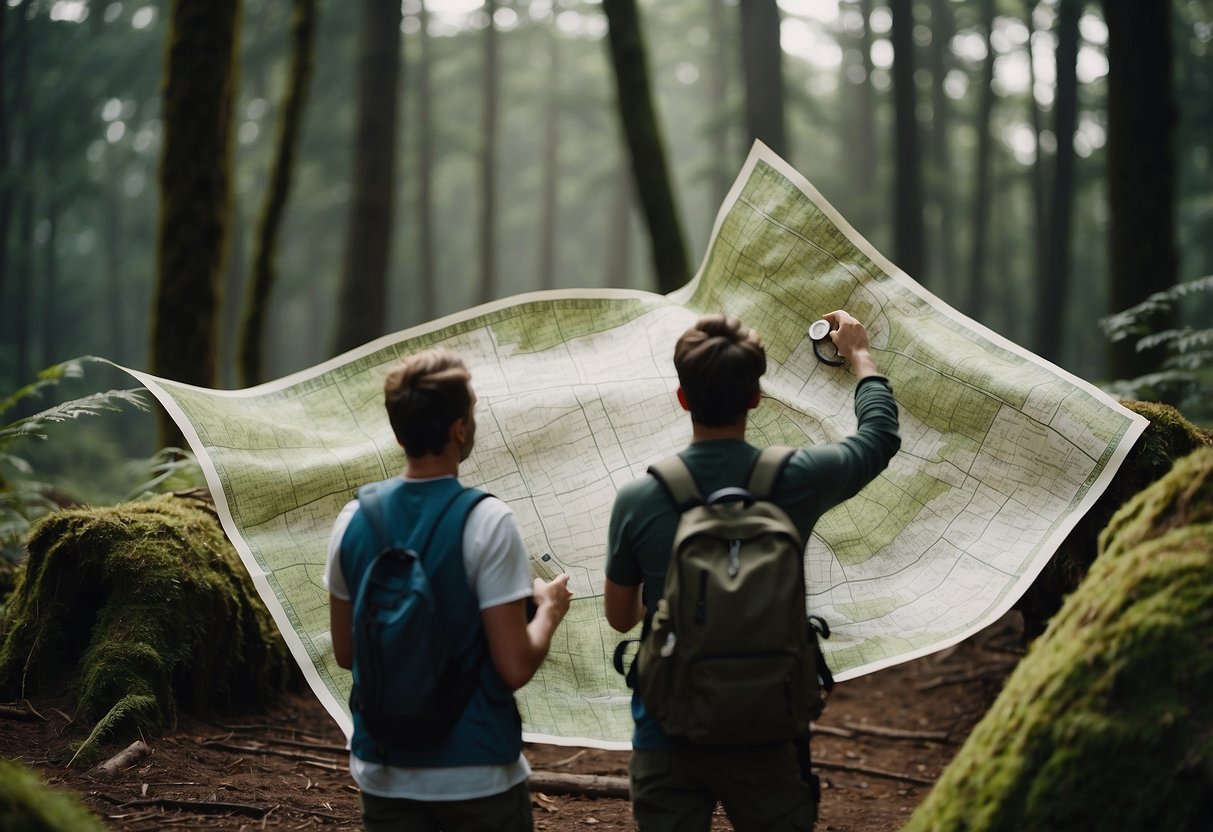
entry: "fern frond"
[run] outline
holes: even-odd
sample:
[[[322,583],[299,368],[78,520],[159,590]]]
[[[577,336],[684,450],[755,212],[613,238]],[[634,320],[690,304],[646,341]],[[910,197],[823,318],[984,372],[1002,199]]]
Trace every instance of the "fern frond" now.
[[[128,389],[101,392],[64,402],[25,418],[0,427],[0,448],[18,437],[45,438],[45,429],[51,425],[72,420],[88,415],[96,415],[103,412],[120,412],[120,403],[129,404],[144,412],[149,408],[141,390]]]

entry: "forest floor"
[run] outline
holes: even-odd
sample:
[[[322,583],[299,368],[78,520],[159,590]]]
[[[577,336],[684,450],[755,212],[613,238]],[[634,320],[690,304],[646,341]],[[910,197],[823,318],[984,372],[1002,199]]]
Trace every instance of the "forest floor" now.
[[[52,701],[27,703],[41,718],[26,720],[0,719],[0,755],[33,766],[55,787],[74,794],[111,829],[132,832],[156,830],[359,829],[358,795],[348,772],[344,736],[311,693],[289,694],[263,715],[211,721],[182,717],[174,730],[147,740],[151,754],[110,780],[53,764],[51,759],[78,730],[65,710]],[[817,829],[833,832],[871,832],[900,829],[993,700],[1021,656],[1019,615],[1013,613],[965,642],[935,654],[838,684],[815,731],[813,754],[823,793]],[[558,775],[599,775],[566,779],[617,786],[627,774],[628,752],[529,744],[524,751],[535,773],[531,784],[536,830],[633,830],[629,802],[623,797],[571,793],[561,785],[537,786],[537,777],[555,781]],[[732,828],[719,808],[712,830]]]

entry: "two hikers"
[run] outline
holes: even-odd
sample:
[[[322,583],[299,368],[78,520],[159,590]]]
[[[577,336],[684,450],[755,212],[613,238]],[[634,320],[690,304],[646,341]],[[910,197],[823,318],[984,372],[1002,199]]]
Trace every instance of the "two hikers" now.
[[[343,510],[333,529],[326,571],[335,655],[341,667],[354,667],[354,735],[351,741],[351,772],[361,788],[364,823],[368,829],[531,829],[531,813],[517,711],[510,692],[528,681],[544,658],[571,599],[566,576],[532,583],[514,517],[499,499],[465,492],[455,478],[473,443],[475,397],[465,365],[452,353],[431,351],[408,358],[390,373],[384,391],[390,422],[407,458],[403,476],[365,490]],[[452,607],[481,611],[453,622],[460,644],[487,643],[475,691],[447,737],[428,750],[396,750],[371,737],[365,726],[378,706],[363,703],[369,670],[359,667],[354,608],[369,621],[358,580],[368,575],[377,580],[376,557],[385,547],[439,560],[433,593]],[[738,829],[810,829],[816,820],[818,793],[807,763],[807,722],[785,740],[724,748],[697,746],[666,736],[637,692],[632,707],[635,723],[630,778],[635,818],[641,830],[707,830],[718,800]],[[758,405],[766,357],[759,335],[730,316],[704,316],[678,340],[673,357],[679,380],[678,401],[691,414],[692,442],[679,455],[702,494],[746,485],[761,451],[745,441],[746,414]],[[863,324],[842,310],[827,315],[832,341],[856,374],[857,433],[840,442],[795,450],[772,481],[771,501],[791,518],[802,546],[820,516],[876,478],[899,448],[897,409],[887,380],[876,370]],[[681,511],[655,476],[644,476],[620,488],[610,518],[604,604],[609,625],[624,633],[643,620],[647,634],[662,591]],[[536,613],[528,624],[523,604],[533,593]],[[470,505],[444,523],[446,505]]]

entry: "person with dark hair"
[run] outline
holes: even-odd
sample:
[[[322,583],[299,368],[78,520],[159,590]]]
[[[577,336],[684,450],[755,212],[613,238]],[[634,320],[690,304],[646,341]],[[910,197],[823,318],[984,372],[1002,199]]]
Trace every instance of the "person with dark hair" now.
[[[446,735],[419,749],[390,748],[372,736],[355,709],[350,761],[351,774],[360,788],[364,826],[370,830],[422,829],[427,830],[531,830],[532,812],[527,780],[531,770],[521,750],[521,722],[512,693],[531,679],[548,653],[554,633],[571,605],[567,574],[548,582],[531,578],[526,554],[513,512],[500,499],[475,491],[462,518],[447,511],[469,492],[457,480],[460,463],[469,456],[474,446],[476,397],[465,362],[449,350],[429,350],[404,359],[388,373],[384,386],[385,404],[395,437],[406,453],[402,475],[375,485],[376,503],[397,539],[429,535],[418,559],[426,564],[437,603],[448,611],[451,643],[463,645],[474,674],[467,703]],[[335,661],[348,670],[355,664],[354,602],[360,581],[384,546],[358,498],[342,509],[331,534],[325,576],[330,595],[330,622]],[[534,598],[535,611],[528,623],[527,600]]]
[[[708,830],[718,800],[737,830],[809,830],[816,822],[820,788],[805,764],[808,724],[795,740],[723,748],[692,745],[665,734],[637,691],[632,696],[634,727],[629,775],[634,816],[640,830]],[[762,451],[745,440],[747,413],[760,405],[760,379],[766,370],[766,355],[760,336],[734,317],[717,314],[703,317],[679,338],[673,354],[679,382],[678,401],[691,415],[692,443],[678,454],[703,495],[746,485]],[[839,355],[848,360],[858,380],[855,392],[856,433],[838,442],[798,449],[789,457],[770,499],[788,515],[806,542],[817,520],[828,510],[856,494],[885,468],[900,447],[897,407],[888,380],[877,371],[864,325],[840,309],[825,316]],[[643,476],[619,488],[609,522],[604,605],[608,624],[623,634],[643,620],[646,637],[663,591],[680,512],[656,476]]]

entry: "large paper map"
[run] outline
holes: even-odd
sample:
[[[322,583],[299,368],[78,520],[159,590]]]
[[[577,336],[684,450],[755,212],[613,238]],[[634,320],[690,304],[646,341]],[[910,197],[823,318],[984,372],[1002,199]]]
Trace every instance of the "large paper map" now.
[[[689,441],[690,423],[676,403],[672,351],[676,338],[701,312],[727,310],[763,333],[770,366],[747,434],[754,445],[824,443],[854,431],[852,374],[816,361],[805,329],[825,312],[844,307],[867,325],[877,363],[892,381],[900,409],[903,447],[886,472],[856,497],[822,517],[806,549],[811,608],[829,621],[834,634],[824,647],[838,679],[846,679],[943,648],[974,633],[1008,611],[1105,486],[1146,423],[1095,389],[950,309],[874,251],[794,169],[757,144],[720,211],[701,270],[689,285],[669,296],[629,291],[557,291],[507,299],[386,337],[306,371],[241,392],[200,389],[134,372],[175,418],[202,464],[225,526],[310,684],[348,736],[350,676],[333,662],[322,576],[331,523],[359,485],[399,473],[403,459],[382,409],[382,380],[387,367],[405,353],[440,344],[465,356],[479,397],[476,451],[460,471],[463,482],[490,490],[513,507],[537,576],[569,572],[576,597],[543,668],[517,696],[528,740],[626,749],[631,729],[628,691],[609,660],[620,637],[605,624],[600,603],[607,522],[616,488]]]

